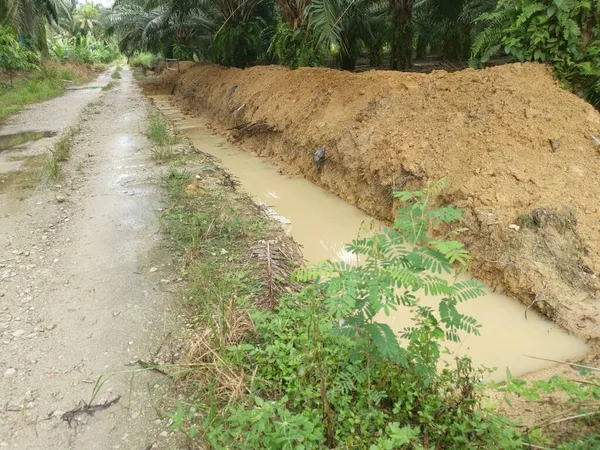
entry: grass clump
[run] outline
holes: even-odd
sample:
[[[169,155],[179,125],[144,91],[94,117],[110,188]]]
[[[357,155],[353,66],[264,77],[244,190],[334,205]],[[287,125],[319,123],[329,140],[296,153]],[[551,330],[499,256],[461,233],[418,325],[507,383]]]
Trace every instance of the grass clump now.
[[[148,121],[146,135],[150,141],[151,141],[155,144],[151,151],[152,153],[152,157],[156,162],[163,163],[172,159],[174,155],[173,149],[173,145],[177,143],[178,139],[173,134],[169,128],[167,121],[161,114],[157,113],[151,115]]]
[[[154,68],[157,62],[158,57],[150,53],[145,52],[141,52],[131,57],[130,62],[131,67],[135,68],[139,67],[145,70],[150,70]]]
[[[150,116],[147,127],[146,135],[150,140],[159,145],[167,145],[173,143],[173,138],[168,128],[167,120],[161,115],[157,113],[151,116]]]
[[[60,163],[68,160],[72,146],[74,136],[80,131],[80,126],[70,127],[67,131],[56,143],[44,163],[43,168],[48,177],[53,180],[60,178],[61,174],[61,165]]]
[[[111,78],[116,79],[121,79],[121,75],[120,72],[122,68],[120,67],[122,66],[117,66],[111,75]]]
[[[102,91],[105,92],[110,90],[116,86],[117,84],[113,81],[111,81],[101,88]]]

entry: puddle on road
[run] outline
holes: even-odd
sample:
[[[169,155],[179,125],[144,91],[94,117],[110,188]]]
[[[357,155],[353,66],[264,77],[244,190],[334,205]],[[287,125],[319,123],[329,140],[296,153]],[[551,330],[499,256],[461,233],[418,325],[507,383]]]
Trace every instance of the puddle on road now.
[[[0,135],[0,151],[7,150],[21,145],[28,142],[41,139],[55,136],[58,133],[51,131],[26,131],[24,132],[4,135]]]
[[[5,172],[0,172],[0,195],[8,194],[12,194],[20,197],[24,196],[35,187],[39,178],[41,168],[46,157],[45,155],[37,155],[33,156],[24,157],[14,160],[20,163],[18,169]]]
[[[346,203],[334,195],[302,178],[293,178],[280,174],[278,168],[263,158],[255,157],[233,146],[222,137],[213,135],[210,131],[198,124],[198,119],[188,119],[168,104],[168,97],[153,97],[157,105],[167,117],[177,120],[178,128],[189,138],[199,150],[217,157],[222,161],[224,167],[238,179],[246,191],[258,202],[269,206],[284,227],[302,247],[305,258],[311,261],[327,259],[350,260],[352,256],[344,250],[345,244],[360,235],[364,236],[374,222],[372,218],[357,208]],[[503,379],[507,366],[515,376],[552,366],[552,363],[528,358],[524,354],[561,360],[581,356],[588,351],[584,342],[558,328],[555,324],[530,311],[526,320],[524,316],[525,307],[517,301],[488,289],[486,297],[469,301],[461,305],[460,311],[473,316],[482,324],[481,336],[467,336],[460,345],[449,346],[456,355],[470,354],[476,364],[499,368],[490,378]],[[409,317],[403,316],[401,308],[396,314],[382,319],[397,331],[409,324]]]

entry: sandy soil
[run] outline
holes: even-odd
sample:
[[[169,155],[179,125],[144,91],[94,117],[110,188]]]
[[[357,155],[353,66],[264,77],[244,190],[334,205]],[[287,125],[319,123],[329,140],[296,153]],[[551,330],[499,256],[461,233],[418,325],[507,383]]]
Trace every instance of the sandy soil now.
[[[76,124],[81,116],[81,132],[76,136],[70,159],[64,166],[65,177],[55,185],[26,190],[0,189],[0,447],[23,449],[130,449],[173,448],[177,445],[156,410],[169,386],[158,374],[138,370],[137,360],[150,360],[174,327],[179,313],[175,305],[177,287],[170,256],[161,244],[156,210],[161,206],[157,170],[152,167],[143,131],[147,105],[129,70],[124,68],[118,87],[104,93],[97,89],[82,89],[24,110],[2,126],[1,135],[29,129],[64,132],[64,127]],[[17,171],[30,167],[22,161],[36,161],[59,136],[34,142],[20,149],[0,152],[0,172]],[[104,406],[80,414],[72,411],[85,403]],[[106,73],[97,80],[101,86],[111,79]]]
[[[448,178],[449,188],[437,201],[466,208],[467,229],[458,237],[467,244],[474,257],[472,274],[545,314],[566,329],[585,339],[596,341],[600,338],[600,208],[600,149],[591,136],[600,136],[600,114],[573,94],[559,88],[546,67],[535,64],[513,64],[476,71],[471,69],[453,73],[438,71],[427,74],[376,71],[356,74],[324,69],[304,68],[292,71],[281,67],[255,67],[245,70],[198,64],[179,73],[169,72],[145,83],[150,92],[175,93],[185,110],[209,116],[217,130],[228,134],[248,151],[275,160],[290,172],[298,173],[380,219],[390,220],[399,205],[390,198],[393,189],[418,189],[426,179]],[[316,148],[327,146],[322,171],[313,162]]]

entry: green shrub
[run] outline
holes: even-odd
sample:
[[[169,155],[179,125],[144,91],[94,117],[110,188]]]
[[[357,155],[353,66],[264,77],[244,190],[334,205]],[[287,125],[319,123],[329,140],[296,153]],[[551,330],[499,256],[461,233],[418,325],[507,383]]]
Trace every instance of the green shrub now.
[[[502,51],[514,56],[521,61],[537,61],[550,63],[557,78],[563,82],[564,86],[581,95],[600,109],[600,7],[597,2],[586,0],[500,0],[494,12],[484,14],[477,20],[487,23],[487,27],[475,39],[472,50],[474,59],[480,63],[485,63],[494,55]]]
[[[279,22],[268,50],[268,54],[275,58],[278,62],[293,68],[304,66],[319,66],[322,62],[322,52],[315,39],[312,38],[305,26],[294,30],[287,22]]]
[[[143,53],[138,53],[131,57],[130,62],[131,67],[135,68],[136,67],[140,67],[146,70],[152,70],[156,66],[157,60],[157,56],[146,52],[141,52]]]
[[[263,52],[263,48],[261,19],[256,19],[250,22],[226,23],[213,40],[213,60],[222,65],[242,68],[250,66]]]
[[[0,67],[8,72],[11,87],[12,85],[13,72],[27,69],[31,69],[37,67],[31,62],[36,59],[36,55],[32,52],[24,47],[17,39],[13,30],[7,27],[0,26]]]

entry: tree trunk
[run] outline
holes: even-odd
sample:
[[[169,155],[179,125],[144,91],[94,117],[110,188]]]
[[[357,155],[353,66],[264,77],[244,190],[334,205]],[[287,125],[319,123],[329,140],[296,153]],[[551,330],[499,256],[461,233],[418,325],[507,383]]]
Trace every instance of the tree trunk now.
[[[339,62],[341,70],[354,71],[356,62],[354,56],[348,52],[348,53],[344,51],[340,51],[339,56]]]
[[[392,28],[391,51],[391,66],[393,70],[405,70],[410,68],[412,63],[413,43],[413,26],[412,15],[414,0],[390,0],[390,8],[392,12]]]
[[[420,36],[417,41],[416,52],[416,59],[419,60],[424,59],[427,53],[427,41],[421,36]]]

